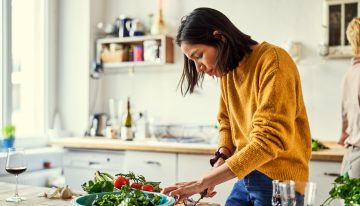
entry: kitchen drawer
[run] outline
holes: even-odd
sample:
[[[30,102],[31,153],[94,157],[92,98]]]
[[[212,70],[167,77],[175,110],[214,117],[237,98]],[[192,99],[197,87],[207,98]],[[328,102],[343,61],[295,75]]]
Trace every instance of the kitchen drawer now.
[[[167,186],[176,183],[176,172],[177,158],[176,153],[168,153],[152,152],[130,151],[126,151],[124,166],[124,171],[131,171],[138,175],[140,174],[144,176],[148,181],[157,181],[161,182],[161,187]]]
[[[337,176],[340,175],[341,166],[341,162],[319,161],[310,161],[309,169],[310,175],[310,181],[318,183],[317,184],[317,193],[316,204],[314,205],[319,205],[325,201],[325,200],[329,195],[329,191],[331,190],[333,181],[334,181]]]
[[[86,168],[91,169],[95,172],[97,170],[105,171],[112,170],[117,170],[121,173],[123,165],[125,155],[125,151],[117,151],[95,150],[91,151],[87,150],[70,150],[64,153],[64,167],[81,168]]]

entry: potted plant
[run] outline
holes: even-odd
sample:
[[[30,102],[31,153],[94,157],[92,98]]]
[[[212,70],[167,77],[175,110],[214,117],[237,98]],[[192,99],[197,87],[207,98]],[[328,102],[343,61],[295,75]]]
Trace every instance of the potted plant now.
[[[5,125],[2,129],[3,137],[3,147],[5,148],[9,148],[13,147],[15,139],[15,126],[10,124],[9,125]]]
[[[329,193],[329,198],[325,200],[326,201],[320,205],[323,206],[328,206],[333,200],[337,199],[341,200],[342,204],[342,205],[349,206],[360,206],[360,178],[350,178],[347,172],[343,175],[338,177],[334,180],[333,186],[330,192]]]

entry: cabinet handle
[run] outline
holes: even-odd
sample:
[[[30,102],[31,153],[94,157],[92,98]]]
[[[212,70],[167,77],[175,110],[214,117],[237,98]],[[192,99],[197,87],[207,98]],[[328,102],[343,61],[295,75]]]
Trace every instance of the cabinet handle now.
[[[324,175],[328,176],[337,177],[341,175],[338,173],[329,173],[325,172]]]
[[[101,162],[89,161],[89,165],[91,166],[92,165],[99,165],[100,163]]]
[[[146,164],[156,165],[160,167],[161,165],[161,163],[157,161],[145,161]]]

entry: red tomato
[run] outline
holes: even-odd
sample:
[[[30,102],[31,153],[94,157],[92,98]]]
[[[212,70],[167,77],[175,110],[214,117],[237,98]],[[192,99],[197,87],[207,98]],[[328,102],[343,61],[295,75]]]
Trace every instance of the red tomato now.
[[[154,192],[154,187],[150,184],[146,184],[142,186],[141,189],[142,190],[152,192]]]
[[[127,178],[122,176],[117,176],[119,177],[115,177],[113,180],[114,187],[119,189],[124,185],[129,185],[129,179]]]
[[[132,183],[130,186],[130,187],[135,188],[140,190],[143,185],[138,183]]]

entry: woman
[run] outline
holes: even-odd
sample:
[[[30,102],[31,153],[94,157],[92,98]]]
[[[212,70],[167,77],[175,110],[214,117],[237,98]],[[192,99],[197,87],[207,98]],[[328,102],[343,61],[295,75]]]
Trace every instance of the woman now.
[[[181,21],[176,40],[184,55],[184,68],[180,83],[182,94],[192,93],[195,87],[201,83],[205,74],[220,78],[221,96],[218,117],[220,128],[219,148],[214,159],[214,169],[196,181],[180,183],[164,188],[163,193],[178,197],[180,201],[192,195],[208,189],[206,196],[210,197],[214,195],[213,187],[234,178],[239,178],[226,202],[226,206],[245,205],[265,206],[271,205],[272,179],[285,180],[308,181],[308,165],[311,154],[311,141],[309,127],[302,94],[299,76],[296,66],[289,55],[282,49],[266,42],[258,43],[249,36],[237,29],[227,17],[219,11],[209,8],[197,8]],[[302,200],[301,196],[297,196],[299,205]]]
[[[344,79],[342,87],[343,87],[342,102],[342,133],[338,143],[345,146],[347,149],[343,159],[341,173],[342,174],[348,173],[351,178],[356,178],[360,177],[360,17],[355,17],[349,24],[347,28],[347,38],[351,45],[353,53],[355,57],[352,60],[352,66],[347,72]]]

